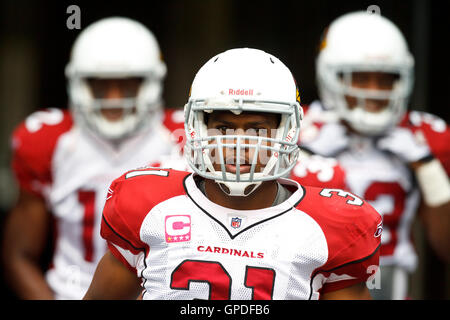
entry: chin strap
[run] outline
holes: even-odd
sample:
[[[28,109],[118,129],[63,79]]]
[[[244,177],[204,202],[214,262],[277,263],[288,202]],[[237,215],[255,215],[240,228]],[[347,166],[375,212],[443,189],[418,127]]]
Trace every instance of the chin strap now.
[[[257,181],[246,182],[226,181],[216,181],[219,185],[220,189],[226,194],[230,196],[236,196],[245,197],[249,195],[255,191],[261,184],[262,180]],[[268,176],[273,174],[274,166],[276,169],[277,162],[280,162],[280,152],[273,152],[267,164],[264,168],[262,172],[258,173],[254,173],[254,177],[263,177]],[[206,153],[204,156],[206,166],[209,170],[212,173],[223,178],[222,175],[217,173],[212,164],[209,156]],[[286,141],[290,141],[294,137],[295,127],[289,131],[287,136]],[[236,175],[228,172],[227,171],[225,176],[231,180],[237,180]],[[250,173],[246,173],[241,175],[240,175],[244,180],[250,178]],[[280,143],[275,144],[275,148],[280,148]],[[248,189],[253,186],[250,190]]]
[[[259,187],[262,182],[263,181],[253,182],[227,182],[215,181],[219,186],[222,191],[229,196],[233,196],[246,197],[250,195],[252,193]],[[252,186],[254,186],[246,193],[245,191]]]

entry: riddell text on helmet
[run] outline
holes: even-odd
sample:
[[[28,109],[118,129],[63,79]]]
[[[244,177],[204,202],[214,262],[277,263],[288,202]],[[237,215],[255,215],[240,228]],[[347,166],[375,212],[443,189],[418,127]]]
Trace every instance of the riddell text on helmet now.
[[[253,96],[253,89],[228,89],[229,95],[238,95]]]

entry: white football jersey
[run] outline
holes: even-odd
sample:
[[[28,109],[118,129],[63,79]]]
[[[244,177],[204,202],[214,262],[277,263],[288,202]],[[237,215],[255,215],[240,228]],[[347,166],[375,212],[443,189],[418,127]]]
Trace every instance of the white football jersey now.
[[[56,233],[52,263],[46,274],[47,281],[58,299],[81,299],[89,286],[98,262],[106,251],[106,243],[100,236],[101,215],[109,185],[114,178],[132,168],[148,165],[153,162],[164,162],[164,157],[177,156],[177,150],[168,130],[155,121],[149,130],[122,143],[117,149],[74,125],[70,113],[56,109],[49,109],[32,114],[14,133],[14,156],[13,165],[21,188],[34,193],[44,198],[55,220]]]
[[[395,156],[377,148],[375,139],[356,135],[347,132],[332,111],[324,111],[319,102],[314,102],[306,113],[304,122],[306,125],[302,130],[300,139],[302,147],[320,155],[335,157],[345,172],[345,183],[348,190],[366,200],[383,216],[383,232],[381,240],[380,265],[395,265],[410,271],[416,270],[417,258],[412,241],[411,226],[420,202],[420,192],[413,173],[408,165]],[[425,137],[434,155],[449,169],[450,144],[444,142],[450,137],[450,132],[443,121],[431,115],[410,111],[399,125]]]
[[[111,252],[142,280],[143,299],[318,299],[321,294],[363,282],[371,275],[369,266],[377,266],[381,229],[381,216],[368,204],[357,197],[343,190],[303,187],[293,180],[279,179],[279,183],[292,192],[291,196],[279,205],[259,210],[236,210],[222,207],[209,200],[197,186],[195,174],[181,171],[148,168],[128,172],[112,182],[103,213],[101,234],[107,241]]]
[[[417,258],[411,238],[411,227],[420,199],[420,193],[413,176],[407,165],[395,157],[379,150],[373,145],[373,140],[354,136],[349,144],[350,148],[337,155],[337,159],[346,172],[346,183],[349,190],[365,199],[383,216],[383,233],[381,239],[380,265],[397,265],[412,271],[416,268]]]

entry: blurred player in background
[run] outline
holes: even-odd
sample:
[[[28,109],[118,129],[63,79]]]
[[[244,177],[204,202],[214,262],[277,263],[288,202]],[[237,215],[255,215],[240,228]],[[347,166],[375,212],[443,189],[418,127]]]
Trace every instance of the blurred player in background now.
[[[74,43],[66,72],[71,110],[47,109],[32,113],[13,133],[13,169],[20,188],[19,198],[8,219],[3,240],[3,256],[8,282],[20,299],[80,299],[87,289],[98,261],[105,253],[106,243],[100,236],[101,214],[109,186],[112,180],[126,170],[176,156],[178,151],[168,129],[164,127],[163,122],[173,130],[184,124],[172,122],[174,112],[164,112],[162,106],[163,81],[166,74],[166,67],[161,58],[160,48],[154,35],[143,25],[127,18],[111,17],[94,23],[83,30]],[[48,235],[54,233],[54,250],[51,265],[44,275],[39,263]]]
[[[300,140],[301,147],[319,155],[336,157],[345,172],[345,179],[348,190],[370,202],[383,216],[383,231],[380,257],[381,287],[371,291],[372,297],[380,299],[405,299],[408,294],[408,275],[416,269],[417,258],[411,238],[411,225],[418,210],[424,224],[429,241],[436,252],[444,261],[450,261],[450,187],[448,177],[450,170],[450,129],[444,121],[431,114],[406,110],[413,86],[414,60],[400,30],[389,20],[379,15],[356,11],[336,19],[329,27],[323,37],[316,63],[316,70],[321,101],[313,102],[306,113]]]
[[[113,182],[103,211],[101,234],[108,242],[109,250],[100,261],[85,299],[134,299],[143,290],[142,299],[371,299],[366,284],[368,266],[377,267],[381,230],[381,216],[366,202],[343,190],[308,187],[284,178],[296,164],[299,150],[297,144],[302,114],[296,83],[289,69],[277,58],[260,50],[245,48],[228,50],[211,58],[196,74],[185,109],[186,144],[184,149],[186,158],[193,172],[151,168],[128,171]]]

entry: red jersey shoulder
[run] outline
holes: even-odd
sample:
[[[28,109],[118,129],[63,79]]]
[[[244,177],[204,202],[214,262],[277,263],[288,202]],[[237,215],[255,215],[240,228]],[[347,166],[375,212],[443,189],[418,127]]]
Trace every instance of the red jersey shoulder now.
[[[379,247],[382,228],[382,217],[371,205],[356,195],[347,191],[340,189],[310,187],[305,186],[305,196],[296,208],[307,214],[319,224],[325,235],[329,249],[329,256],[327,264],[327,268],[334,268],[344,264],[359,260],[371,255]]]
[[[302,130],[306,129],[305,128],[304,125],[308,127],[311,126],[316,127],[314,128],[320,129],[326,122],[324,118],[321,116],[323,115],[325,111],[319,106],[313,104],[312,106],[306,105],[302,105],[304,116],[304,118],[302,122]]]
[[[316,140],[319,136],[323,128],[328,124],[332,123],[336,123],[338,120],[336,113],[328,110],[324,110],[320,103],[314,103],[309,106],[304,107],[304,117],[302,121],[301,126],[300,134],[298,144],[304,144],[311,143]]]
[[[289,178],[296,181],[302,185],[308,186],[333,188],[342,189],[346,189],[345,176],[345,171],[343,167],[339,165],[338,161],[335,158],[323,157],[319,155],[301,155],[296,165],[292,170]]]
[[[168,129],[174,141],[176,141],[181,148],[183,148],[185,142],[184,117],[184,109],[164,109],[164,116],[163,123],[164,127]]]
[[[164,116],[163,123],[167,129],[168,129],[172,132],[177,129],[184,129],[184,110],[182,109],[176,109],[166,108],[168,109],[164,109]]]
[[[68,110],[64,110],[53,108],[47,108],[35,112],[31,114],[21,123],[14,129],[13,138],[31,139],[54,140],[61,134],[65,132],[71,128],[73,124],[72,114]],[[48,141],[40,141],[44,143]]]
[[[313,281],[319,274],[324,278],[323,287],[319,290],[321,294],[351,286],[357,283],[365,282],[378,268],[382,226],[382,218],[369,204],[352,193],[338,189],[329,189],[310,187],[305,187],[305,196],[296,208],[307,214],[319,224],[327,241],[328,251],[328,257],[325,264],[315,269],[312,276]]]
[[[440,160],[449,175],[450,175],[450,128],[444,120],[432,114],[419,111],[409,111],[405,116],[399,125],[399,126],[410,129],[418,137],[426,140],[434,156]]]
[[[11,145],[13,153],[12,162],[13,169],[22,188],[34,193],[41,193],[35,185],[44,184],[51,182],[51,162],[56,144],[61,135],[70,130],[73,125],[73,121],[72,116],[69,111],[52,108],[36,111],[30,115],[13,131]]]
[[[304,115],[309,111],[310,107],[308,104],[302,104],[301,106],[303,110]]]
[[[103,211],[103,216],[101,230],[101,234],[106,240],[110,241],[130,250],[144,246],[141,241],[139,235],[140,229],[143,221],[152,208],[164,201],[173,197],[184,194],[184,179],[190,172],[179,171],[170,169],[150,168],[143,168],[130,171],[113,181],[109,189]],[[128,244],[132,244],[131,248]]]

